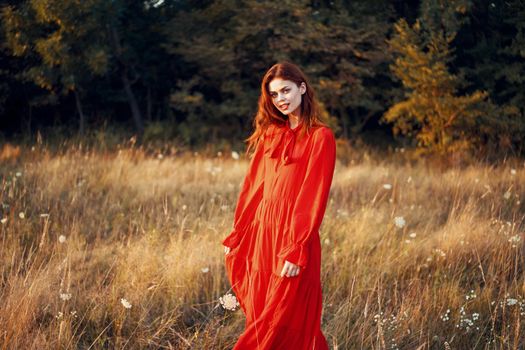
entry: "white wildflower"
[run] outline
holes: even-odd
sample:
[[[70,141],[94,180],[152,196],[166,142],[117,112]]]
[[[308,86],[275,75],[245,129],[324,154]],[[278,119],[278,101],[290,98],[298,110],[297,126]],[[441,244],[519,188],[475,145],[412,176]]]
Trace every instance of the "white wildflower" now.
[[[503,198],[508,200],[511,196],[511,192],[509,191],[508,191],[504,193]]]
[[[187,205],[184,204],[184,206],[183,204],[181,208],[184,212],[187,208]]]
[[[516,248],[518,243],[521,241],[521,237],[518,235],[513,235],[515,236],[511,236],[508,240],[512,245],[513,248]]]
[[[43,213],[39,215],[41,216],[39,217],[45,218],[49,217],[49,214],[47,213]]]
[[[25,217],[25,213],[24,212],[20,212],[19,214],[19,218],[22,219],[26,218]]]
[[[510,171],[511,175],[514,175],[512,176],[516,175],[517,172],[516,169],[511,169]]]
[[[337,216],[339,216],[348,217],[349,215],[348,211],[340,209],[338,209],[336,210]]]
[[[64,301],[66,301],[70,300],[72,296],[71,293],[60,293],[60,299]]]
[[[447,309],[445,313],[440,317],[443,322],[445,322],[449,320],[450,320],[450,309]]]
[[[234,160],[238,160],[240,157],[239,153],[235,151],[232,151],[231,155]]]
[[[21,177],[22,175],[22,173],[20,172],[16,172],[15,176],[16,174],[16,177]]]
[[[221,157],[222,156],[222,152],[220,151],[217,152],[217,157]]]
[[[127,309],[129,309],[133,306],[132,305],[129,301],[124,298],[121,298],[120,300],[122,305]]]
[[[4,224],[7,222],[7,217],[6,219],[5,217],[1,219],[0,221],[3,225]]]
[[[404,227],[406,223],[405,219],[401,216],[394,218],[394,223],[398,228],[402,228]]]
[[[511,237],[510,237],[508,241],[512,243],[516,243],[520,242],[521,238],[519,235],[515,235]]]
[[[201,272],[204,273],[208,273],[210,271],[209,267],[203,267],[205,268],[201,268]]]
[[[237,300],[235,296],[231,294],[225,294],[225,295],[219,298],[220,304],[221,304],[223,308],[228,310],[233,311],[240,305]]]
[[[66,236],[64,235],[60,235],[58,238],[59,243],[63,244],[64,243],[66,242]]]
[[[507,300],[506,301],[508,306],[512,306],[517,304],[518,302],[518,300],[513,298],[507,298]]]
[[[416,237],[416,233],[414,232],[413,232],[409,234],[410,239],[411,238],[415,238]]]
[[[442,250],[438,248],[434,248],[436,249],[433,249],[433,251],[435,254],[440,256],[444,258],[446,257],[446,253]]]
[[[388,183],[384,183],[386,184],[383,184],[383,188],[388,190],[392,189],[392,185]]]
[[[472,290],[465,296],[466,300],[472,300],[476,298],[477,296],[475,292],[473,291],[475,290]]]

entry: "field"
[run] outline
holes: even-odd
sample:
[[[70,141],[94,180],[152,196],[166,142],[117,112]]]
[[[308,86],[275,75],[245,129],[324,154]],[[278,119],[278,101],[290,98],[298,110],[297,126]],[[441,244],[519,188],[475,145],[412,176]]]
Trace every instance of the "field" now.
[[[221,240],[230,231],[239,188],[247,166],[246,156],[232,157],[230,151],[212,155],[149,152],[129,144],[113,151],[88,149],[76,145],[53,151],[36,144],[0,161],[1,196],[0,211],[0,349],[230,349],[245,325],[241,310],[223,310],[218,298],[231,292],[225,273]],[[332,349],[521,349],[525,347],[525,291],[523,242],[525,229],[525,164],[521,161],[506,161],[493,166],[481,163],[443,168],[424,161],[413,161],[403,149],[381,157],[364,150],[351,150],[339,156],[329,203],[320,234],[323,258],[322,273],[324,304],[322,329]]]

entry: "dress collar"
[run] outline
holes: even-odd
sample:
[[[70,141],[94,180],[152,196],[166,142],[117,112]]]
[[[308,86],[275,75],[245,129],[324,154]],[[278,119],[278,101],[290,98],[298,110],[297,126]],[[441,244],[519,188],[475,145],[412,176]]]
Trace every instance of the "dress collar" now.
[[[276,132],[272,133],[271,141],[269,150],[270,154],[270,158],[276,158],[278,161],[275,166],[280,162],[285,165],[290,163],[292,159],[293,150],[296,142],[297,133],[303,127],[303,122],[300,122],[295,128],[291,128],[289,122],[287,121],[284,126],[276,126]]]

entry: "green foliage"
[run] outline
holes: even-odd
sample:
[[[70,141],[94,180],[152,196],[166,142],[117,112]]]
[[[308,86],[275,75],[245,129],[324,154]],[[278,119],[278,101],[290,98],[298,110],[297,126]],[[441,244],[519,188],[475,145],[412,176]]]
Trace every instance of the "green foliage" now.
[[[525,85],[523,79],[525,72],[525,66],[523,58],[520,54],[520,35],[523,31],[525,20],[525,4],[521,1],[499,1],[487,2],[475,0],[469,14],[470,21],[464,25],[458,36],[456,46],[459,59],[455,62],[458,69],[469,83],[468,89],[478,88],[487,91],[490,97],[490,105],[485,110],[478,123],[477,131],[484,146],[487,150],[502,153],[515,153],[523,152],[523,140],[525,140]]]
[[[411,26],[403,18],[395,24],[395,34],[389,42],[390,48],[397,56],[391,68],[394,74],[402,81],[403,85],[408,91],[405,100],[395,104],[384,114],[384,121],[393,123],[394,133],[400,133],[415,137],[421,147],[441,153],[472,147],[475,143],[475,135],[470,135],[466,132],[472,128],[482,114],[487,92],[477,91],[462,96],[457,93],[462,83],[461,77],[450,72],[448,66],[454,58],[450,46],[456,34],[457,26],[448,23],[457,24],[449,13],[465,7],[464,1],[452,1],[443,6],[443,2],[424,1],[424,15]],[[442,14],[438,17],[449,21],[434,24],[433,19],[437,10]]]
[[[84,100],[97,92],[103,77],[106,90],[111,89],[110,102],[114,104],[119,103],[123,100],[128,102],[132,110],[133,119],[140,133],[143,127],[142,117],[134,91],[139,82],[143,90],[147,92],[148,116],[151,116],[154,98],[163,99],[167,93],[160,90],[166,85],[161,78],[165,53],[157,42],[152,42],[151,38],[161,30],[157,27],[163,23],[154,2],[151,8],[142,3],[118,1],[90,0],[79,2],[48,0],[30,0],[21,2],[16,6],[6,6],[2,8],[3,29],[6,39],[6,46],[13,55],[26,60],[24,69],[16,74],[23,79],[32,82],[52,96],[63,96],[62,104],[73,91],[75,107],[80,117],[80,130],[84,127]],[[96,109],[100,108],[100,100],[96,100]],[[52,101],[48,98],[38,98],[42,101]]]
[[[4,7],[3,18],[7,19],[4,25],[8,46],[16,56],[32,55],[38,63],[28,68],[25,75],[39,86],[47,90],[58,91],[65,94],[80,88],[83,82],[87,82],[94,75],[104,75],[108,69],[108,49],[100,35],[101,17],[99,19],[101,2],[97,0],[74,2],[51,0],[34,0],[23,3],[20,8]]]
[[[280,60],[291,60],[304,68],[325,107],[323,113],[337,118],[344,128],[344,133],[359,132],[370,116],[382,110],[387,94],[380,94],[371,83],[367,88],[365,79],[372,79],[381,72],[381,65],[388,61],[384,40],[389,12],[385,10],[385,2],[363,4],[336,2],[326,5],[314,5],[307,1],[286,1],[285,5],[273,2],[243,1],[241,7],[236,1],[225,0],[212,2],[200,8],[182,11],[172,20],[167,28],[169,41],[166,45],[168,52],[180,56],[200,74],[181,77],[178,83],[179,90],[174,93],[171,100],[173,107],[187,114],[187,119],[199,118],[217,126],[220,135],[221,124],[228,122],[246,130],[251,126],[251,118],[255,113],[262,75],[272,64]],[[382,11],[373,11],[381,7]]]
[[[505,102],[499,106],[498,110],[501,120],[505,125],[502,129],[498,142],[500,146],[507,148],[523,147],[523,140],[525,140],[525,4],[523,1],[515,0],[506,3],[505,21],[515,29],[515,35],[512,39],[510,45],[504,47],[500,52],[505,56],[507,63],[501,66],[501,69],[496,76],[501,78],[505,83],[501,92]]]
[[[76,106],[80,119],[80,133],[84,132],[85,122],[81,99],[83,92],[96,76],[105,74],[108,69],[108,48],[103,39],[103,32],[99,31],[102,20],[99,16],[103,13],[100,9],[102,4],[101,0],[91,0],[80,2],[49,0],[34,0],[24,2],[18,8],[10,7],[5,7],[1,17],[5,19],[4,29],[7,40],[7,45],[15,56],[30,58],[31,62],[19,75],[22,79],[32,82],[42,89],[48,92],[49,96],[32,101],[35,104],[44,102],[51,103],[57,94],[66,96],[71,92],[75,92]]]
[[[383,0],[285,1],[231,0],[205,1],[104,1],[17,0],[0,6],[1,27],[0,42],[0,127],[5,134],[22,131],[32,133],[50,126],[69,128],[75,126],[95,129],[106,123],[133,128],[147,140],[176,138],[188,145],[227,142],[233,143],[247,137],[256,110],[261,78],[270,66],[280,60],[292,60],[304,69],[317,93],[323,114],[340,136],[353,140],[364,138],[373,143],[371,136],[378,130],[383,138],[391,129],[379,126],[379,119],[391,123],[393,134],[406,136],[425,150],[444,152],[473,147],[520,153],[524,151],[525,127],[525,4],[519,0],[450,0],[423,0],[410,3]]]

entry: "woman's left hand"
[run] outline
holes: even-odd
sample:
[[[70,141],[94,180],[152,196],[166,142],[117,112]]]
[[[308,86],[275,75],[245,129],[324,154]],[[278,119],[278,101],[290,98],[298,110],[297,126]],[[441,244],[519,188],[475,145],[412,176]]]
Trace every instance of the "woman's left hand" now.
[[[284,265],[283,269],[281,273],[281,277],[285,276],[288,277],[293,277],[298,275],[300,271],[300,267],[286,260],[284,264]]]

